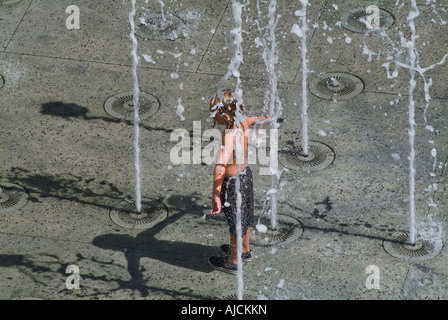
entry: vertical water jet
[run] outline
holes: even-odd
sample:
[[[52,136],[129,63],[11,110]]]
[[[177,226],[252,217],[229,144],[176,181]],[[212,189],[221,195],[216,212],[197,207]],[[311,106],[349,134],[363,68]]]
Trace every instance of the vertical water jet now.
[[[137,68],[139,60],[137,52],[138,44],[137,40],[135,36],[135,24],[134,20],[136,12],[136,0],[132,0],[132,8],[129,14],[129,19],[131,27],[130,35],[132,42],[132,49],[131,54],[133,58],[132,70],[133,84],[133,96],[134,118],[134,155],[135,177],[135,204],[137,212],[140,213],[141,211],[141,188],[140,165],[139,128],[139,85],[138,81]]]

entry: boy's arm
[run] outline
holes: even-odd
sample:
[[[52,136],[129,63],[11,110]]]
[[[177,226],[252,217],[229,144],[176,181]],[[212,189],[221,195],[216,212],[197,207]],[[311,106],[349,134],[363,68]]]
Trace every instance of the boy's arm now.
[[[214,215],[219,213],[221,209],[221,204],[220,195],[225,174],[227,165],[233,152],[234,139],[234,135],[230,132],[226,132],[223,136],[222,140],[223,146],[220,151],[216,160],[214,171],[213,189],[212,196],[212,210],[211,214]]]
[[[268,115],[261,117],[256,116],[252,117],[246,117],[245,119],[247,126],[248,127],[253,126],[256,122],[260,122],[264,120],[270,116]]]
[[[213,188],[212,195],[212,209],[211,214],[213,215],[218,214],[221,210],[221,204],[220,195],[224,178],[226,167],[225,165],[216,164],[215,166],[214,173]]]

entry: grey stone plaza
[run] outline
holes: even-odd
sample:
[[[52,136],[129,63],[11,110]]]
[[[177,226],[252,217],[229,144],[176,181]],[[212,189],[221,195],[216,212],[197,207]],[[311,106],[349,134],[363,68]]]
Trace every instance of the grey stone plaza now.
[[[203,150],[210,142],[203,137],[194,140],[194,124],[200,124],[200,133],[212,128],[208,104],[226,73],[234,51],[232,0],[137,0],[136,19],[139,61],[137,70],[140,91],[146,103],[140,121],[141,192],[146,211],[157,215],[148,227],[127,227],[112,219],[121,206],[132,205],[135,196],[134,127],[131,99],[133,88],[130,24],[131,0],[0,0],[0,299],[85,300],[194,300],[231,299],[237,289],[237,277],[211,269],[207,259],[218,254],[220,245],[229,241],[228,225],[223,214],[210,216],[214,165],[204,163],[174,164],[169,154],[179,141],[171,135],[180,129],[190,134],[191,147],[181,151]],[[280,179],[277,204],[279,221],[296,221],[292,231],[271,230],[264,234],[252,228],[254,261],[243,263],[244,299],[297,300],[448,300],[448,256],[446,232],[448,228],[448,60],[448,0],[416,0],[419,15],[415,16],[415,48],[403,42],[412,38],[410,23],[411,1],[391,0],[310,0],[307,8],[308,126],[309,142],[329,149],[332,157],[321,168],[302,166],[297,151],[302,139],[302,38],[292,30],[294,25],[301,26],[302,1],[276,0],[276,12],[279,16],[275,31],[278,50],[278,94],[284,108],[278,120],[278,138]],[[267,35],[269,0],[239,1],[247,5],[242,12],[243,62],[239,71],[246,115],[260,116],[266,112],[264,102],[270,83],[259,40]],[[410,210],[410,101],[415,101],[415,218],[416,244],[402,243],[398,235],[408,234]],[[271,176],[260,173],[264,163],[253,163],[256,218],[268,219]],[[383,34],[358,28],[368,6],[380,8]],[[410,95],[409,51],[418,52],[415,90]],[[265,237],[277,232],[280,240],[267,243]],[[235,77],[230,77],[225,88],[235,87]],[[124,108],[121,119],[116,105]],[[397,58],[401,63],[395,74]]]

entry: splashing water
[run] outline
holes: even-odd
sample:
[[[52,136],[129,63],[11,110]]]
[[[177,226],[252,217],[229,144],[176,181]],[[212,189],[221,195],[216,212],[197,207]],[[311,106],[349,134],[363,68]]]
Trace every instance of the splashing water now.
[[[409,240],[411,244],[415,244],[415,201],[414,197],[415,189],[415,167],[414,169],[415,153],[414,143],[415,137],[415,102],[413,96],[416,84],[415,75],[415,70],[417,55],[415,49],[415,45],[416,33],[414,19],[420,15],[415,0],[411,1],[414,11],[410,11],[407,18],[411,32],[411,38],[409,43],[408,41],[408,51],[410,67],[409,70],[410,74],[409,97],[409,120],[410,128],[408,133],[409,137],[410,149],[409,163],[410,171],[410,204],[409,227]]]
[[[182,100],[179,96],[178,100],[178,104],[176,112],[176,113],[179,117],[180,115],[181,121],[184,121],[185,120],[185,116],[184,118],[183,113],[185,109],[183,105],[182,104]]]
[[[135,192],[135,203],[137,212],[141,213],[141,186],[140,169],[140,165],[139,128],[139,88],[137,72],[137,67],[139,62],[139,58],[137,52],[138,44],[137,40],[135,36],[135,24],[134,19],[136,12],[136,0],[132,0],[132,8],[129,14],[129,18],[131,29],[130,36],[132,40],[132,49],[131,54],[133,58],[132,74],[133,80],[133,95],[134,117],[134,154],[135,176],[135,181],[136,185]]]
[[[308,156],[309,147],[308,142],[309,139],[308,134],[308,114],[307,83],[307,77],[309,72],[307,62],[307,31],[309,30],[306,19],[308,0],[300,0],[302,4],[302,10],[295,11],[295,15],[301,17],[302,22],[302,26],[300,29],[296,24],[290,32],[293,32],[301,38],[302,67],[302,113],[301,117],[302,121],[302,137],[301,144],[304,156]]]
[[[278,63],[278,53],[275,32],[278,20],[278,16],[276,16],[276,10],[277,0],[271,0],[268,9],[268,33],[266,37],[258,37],[254,40],[256,44],[263,47],[263,51],[262,55],[269,78],[269,90],[266,92],[264,104],[264,112],[269,111],[269,126],[274,129],[278,129],[277,118],[282,114],[282,102],[278,95],[277,80],[277,73],[275,68]],[[275,230],[277,226],[277,203],[278,199],[277,190],[279,179],[277,171],[277,152],[278,148],[277,141],[277,136],[272,136],[272,130],[270,139],[271,144],[270,149],[271,192],[266,196],[270,198],[270,215],[271,229]],[[259,1],[257,1],[258,16],[261,21],[261,11]],[[262,232],[266,232],[265,228],[259,223],[256,229]],[[257,26],[260,33],[264,31],[257,20]]]
[[[243,103],[242,94],[240,73],[239,71],[240,67],[243,62],[243,52],[241,44],[242,42],[242,17],[241,19],[243,5],[238,1],[233,0],[232,5],[232,10],[235,22],[235,28],[231,30],[231,34],[235,37],[233,43],[235,50],[229,65],[226,73],[222,79],[219,85],[217,92],[218,98],[222,99],[223,86],[228,79],[233,75],[236,79],[236,85],[234,93],[234,97],[237,101],[237,108],[236,117],[241,116],[240,112],[240,107]]]
[[[157,0],[159,3],[161,7],[161,11],[162,19],[165,20],[166,20],[164,13],[164,7],[165,5],[163,1],[161,0]]]
[[[242,196],[240,190],[240,165],[238,165],[238,170],[236,182],[237,198],[236,204],[237,206],[236,222],[237,250],[237,296],[238,300],[243,300],[243,279],[242,256],[242,231],[241,210]],[[236,65],[239,68],[243,60],[243,55],[241,43],[242,41],[242,4],[234,0],[232,6],[236,27],[232,32],[235,37],[235,43],[236,48],[234,57]],[[233,69],[232,74],[237,78],[237,82],[235,90],[238,107],[242,104],[242,90],[239,88],[241,83],[240,74],[238,69]],[[239,139],[235,139],[237,149],[242,148],[239,145]],[[241,116],[238,111],[235,117]],[[236,135],[238,137],[240,129],[238,129]]]
[[[237,109],[235,115],[235,123],[241,122],[242,114],[240,107],[243,104],[240,74],[239,69],[243,62],[242,37],[242,10],[245,5],[243,5],[238,1],[233,0],[232,5],[232,11],[235,23],[235,27],[231,31],[231,35],[235,36],[233,43],[235,50],[227,71],[220,83],[217,92],[218,98],[222,99],[223,95],[222,90],[224,83],[233,75],[236,79],[236,86],[233,95],[237,102]],[[243,282],[242,255],[242,237],[241,214],[241,210],[242,196],[240,190],[240,177],[241,169],[239,164],[238,167],[238,171],[236,176],[235,187],[237,191],[236,207],[237,205],[236,219],[237,256],[237,300],[243,300]],[[235,147],[237,151],[241,149],[239,142],[240,139],[235,139],[236,143]],[[235,133],[236,136],[239,136],[241,128],[238,128]],[[238,163],[242,163],[239,160]]]
[[[407,17],[408,24],[411,32],[410,39],[406,39],[401,31],[399,33],[401,46],[407,50],[406,62],[401,61],[403,53],[401,48],[397,48],[384,30],[377,31],[392,45],[395,57],[395,69],[390,73],[390,61],[381,65],[386,68],[388,80],[398,77],[399,68],[404,68],[409,70],[410,75],[409,88],[408,87],[409,97],[408,114],[409,128],[408,133],[410,150],[409,155],[409,218],[408,222],[409,226],[409,243],[414,244],[416,239],[415,214],[415,154],[415,108],[414,93],[416,86],[416,75],[420,76],[424,84],[424,91],[425,103],[423,118],[424,116],[424,125],[426,129],[433,128],[427,125],[427,120],[426,115],[431,98],[429,92],[432,82],[430,77],[426,78],[425,73],[439,65],[444,64],[448,57],[448,52],[443,56],[441,60],[427,67],[422,67],[420,64],[419,53],[416,47],[416,40],[419,36],[416,34],[415,19],[421,15],[415,0],[410,0],[411,9]],[[381,54],[371,51],[364,43],[363,53],[369,55],[369,63],[374,55],[378,55],[378,59]],[[403,7],[403,2],[399,8]]]

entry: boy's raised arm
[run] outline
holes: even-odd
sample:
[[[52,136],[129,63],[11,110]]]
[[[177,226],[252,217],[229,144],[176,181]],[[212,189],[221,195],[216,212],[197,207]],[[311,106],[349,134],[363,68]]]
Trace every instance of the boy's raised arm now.
[[[261,117],[256,116],[250,117],[246,117],[246,119],[248,127],[253,126],[255,123],[260,122],[264,120],[270,116],[268,115]]]

